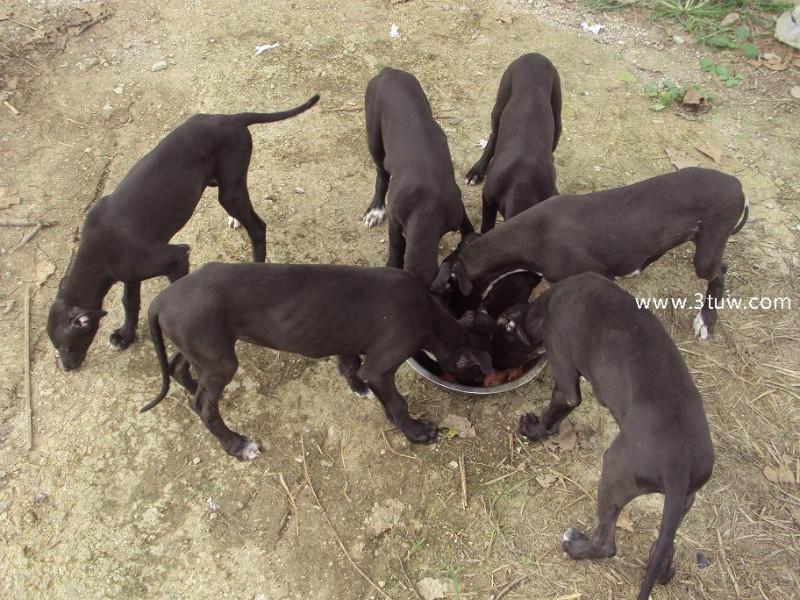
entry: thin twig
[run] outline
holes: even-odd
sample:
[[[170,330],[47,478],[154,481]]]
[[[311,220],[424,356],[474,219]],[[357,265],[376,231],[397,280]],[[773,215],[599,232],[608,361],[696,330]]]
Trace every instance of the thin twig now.
[[[325,112],[358,112],[363,110],[363,107],[359,106],[341,106],[343,107],[325,109],[324,113]]]
[[[24,334],[24,351],[23,355],[24,365],[24,384],[28,415],[28,450],[33,450],[33,414],[31,394],[30,359],[30,292],[29,287],[25,285],[23,294]]]
[[[39,31],[41,30],[33,26],[17,20],[11,17],[5,16],[4,17],[0,17],[0,21],[4,21],[6,20],[23,27],[25,27],[34,31]]]
[[[15,116],[19,115],[20,111],[13,105],[9,102],[5,100],[4,99],[3,103],[10,112]]]
[[[468,506],[468,500],[466,478],[466,474],[464,460],[464,456],[463,451],[459,457],[459,465],[461,486],[462,498],[462,507],[465,512]]]
[[[301,434],[302,463],[305,479],[326,522],[334,536],[340,548],[351,565],[362,578],[366,581],[384,598],[388,600],[392,600],[390,596],[379,587],[353,560],[348,552],[326,512],[312,483],[307,467],[304,440]]]
[[[21,241],[9,250],[9,253],[12,253],[19,249],[23,246],[35,236],[43,227],[43,223],[36,223],[32,230],[24,236]]]
[[[381,430],[381,434],[383,438],[385,444],[388,450],[392,453],[398,456],[409,459],[414,460],[421,460],[417,457],[404,454],[398,451],[392,446],[387,437],[385,433],[385,430]]]
[[[522,582],[530,577],[530,575],[524,575],[510,582],[503,587],[498,592],[494,597],[494,600],[499,600],[502,598],[514,588]]]
[[[409,585],[416,595],[421,600],[425,600],[425,599],[411,580],[406,570],[402,560],[398,558],[399,563],[404,576]]]
[[[37,72],[40,70],[32,63],[13,49],[6,44],[0,41],[0,45],[2,45],[6,50],[10,52],[18,58],[25,62]]]
[[[25,219],[10,218],[8,219],[0,219],[0,226],[17,227],[22,227],[33,226],[39,223],[34,221],[29,221]]]

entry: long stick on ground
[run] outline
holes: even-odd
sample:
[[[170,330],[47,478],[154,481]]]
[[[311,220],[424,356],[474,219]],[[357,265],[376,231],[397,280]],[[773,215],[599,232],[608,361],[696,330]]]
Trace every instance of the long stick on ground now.
[[[23,301],[24,327],[24,350],[23,354],[24,368],[24,386],[27,403],[28,419],[29,430],[28,433],[28,450],[32,450],[33,446],[33,414],[31,394],[30,361],[30,291],[27,283],[24,288]]]
[[[313,485],[307,468],[305,447],[303,438],[301,434],[302,463],[306,481],[317,503],[327,524],[331,530],[340,548],[351,565],[362,578],[366,581],[384,598],[388,600],[393,599],[377,585],[353,560],[348,552],[326,512],[319,498]]]

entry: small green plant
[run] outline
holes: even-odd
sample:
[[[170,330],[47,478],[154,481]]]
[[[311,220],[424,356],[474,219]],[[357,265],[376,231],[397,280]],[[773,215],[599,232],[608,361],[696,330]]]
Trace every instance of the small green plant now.
[[[409,556],[420,550],[424,545],[426,540],[423,537],[422,539],[416,540],[413,541],[411,546],[409,550]]]
[[[733,69],[725,65],[720,65],[710,58],[704,57],[700,59],[700,66],[703,71],[715,74],[728,88],[737,86],[746,78],[746,74],[740,72],[738,73],[734,73]]]
[[[671,81],[665,80],[655,85],[649,84],[644,86],[642,92],[647,97],[654,100],[650,107],[653,111],[661,111],[674,104],[681,102],[686,92],[686,88],[678,85]]]

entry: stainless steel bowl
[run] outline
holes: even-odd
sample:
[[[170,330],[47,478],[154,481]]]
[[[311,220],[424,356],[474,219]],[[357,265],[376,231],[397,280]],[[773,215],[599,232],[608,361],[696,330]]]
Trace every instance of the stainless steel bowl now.
[[[454,382],[447,381],[430,372],[413,358],[407,360],[408,364],[419,374],[426,379],[443,388],[452,391],[475,395],[491,395],[510,391],[518,388],[528,383],[541,372],[546,362],[546,358],[545,354],[540,354],[534,361],[526,371],[518,379],[498,385],[489,387],[477,386],[470,386]]]

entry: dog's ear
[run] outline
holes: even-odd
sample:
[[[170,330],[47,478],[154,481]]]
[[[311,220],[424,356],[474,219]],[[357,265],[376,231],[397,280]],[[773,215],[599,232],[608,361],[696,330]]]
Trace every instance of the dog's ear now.
[[[524,328],[524,324],[515,320],[507,315],[503,315],[497,319],[497,325],[503,329],[508,335],[512,335],[520,342],[529,347],[532,345],[528,336]]]
[[[455,277],[459,290],[463,296],[468,296],[472,293],[473,285],[467,275],[463,265],[459,260],[452,268],[452,273],[451,277]]]
[[[75,328],[80,329],[86,329],[90,327],[94,320],[98,322],[103,317],[107,315],[107,312],[103,310],[85,309],[81,309],[78,313],[71,318],[70,325]]]
[[[439,268],[437,275],[431,284],[430,291],[435,294],[440,296],[444,294],[446,290],[448,281],[450,279],[451,271],[451,265],[445,261]]]

